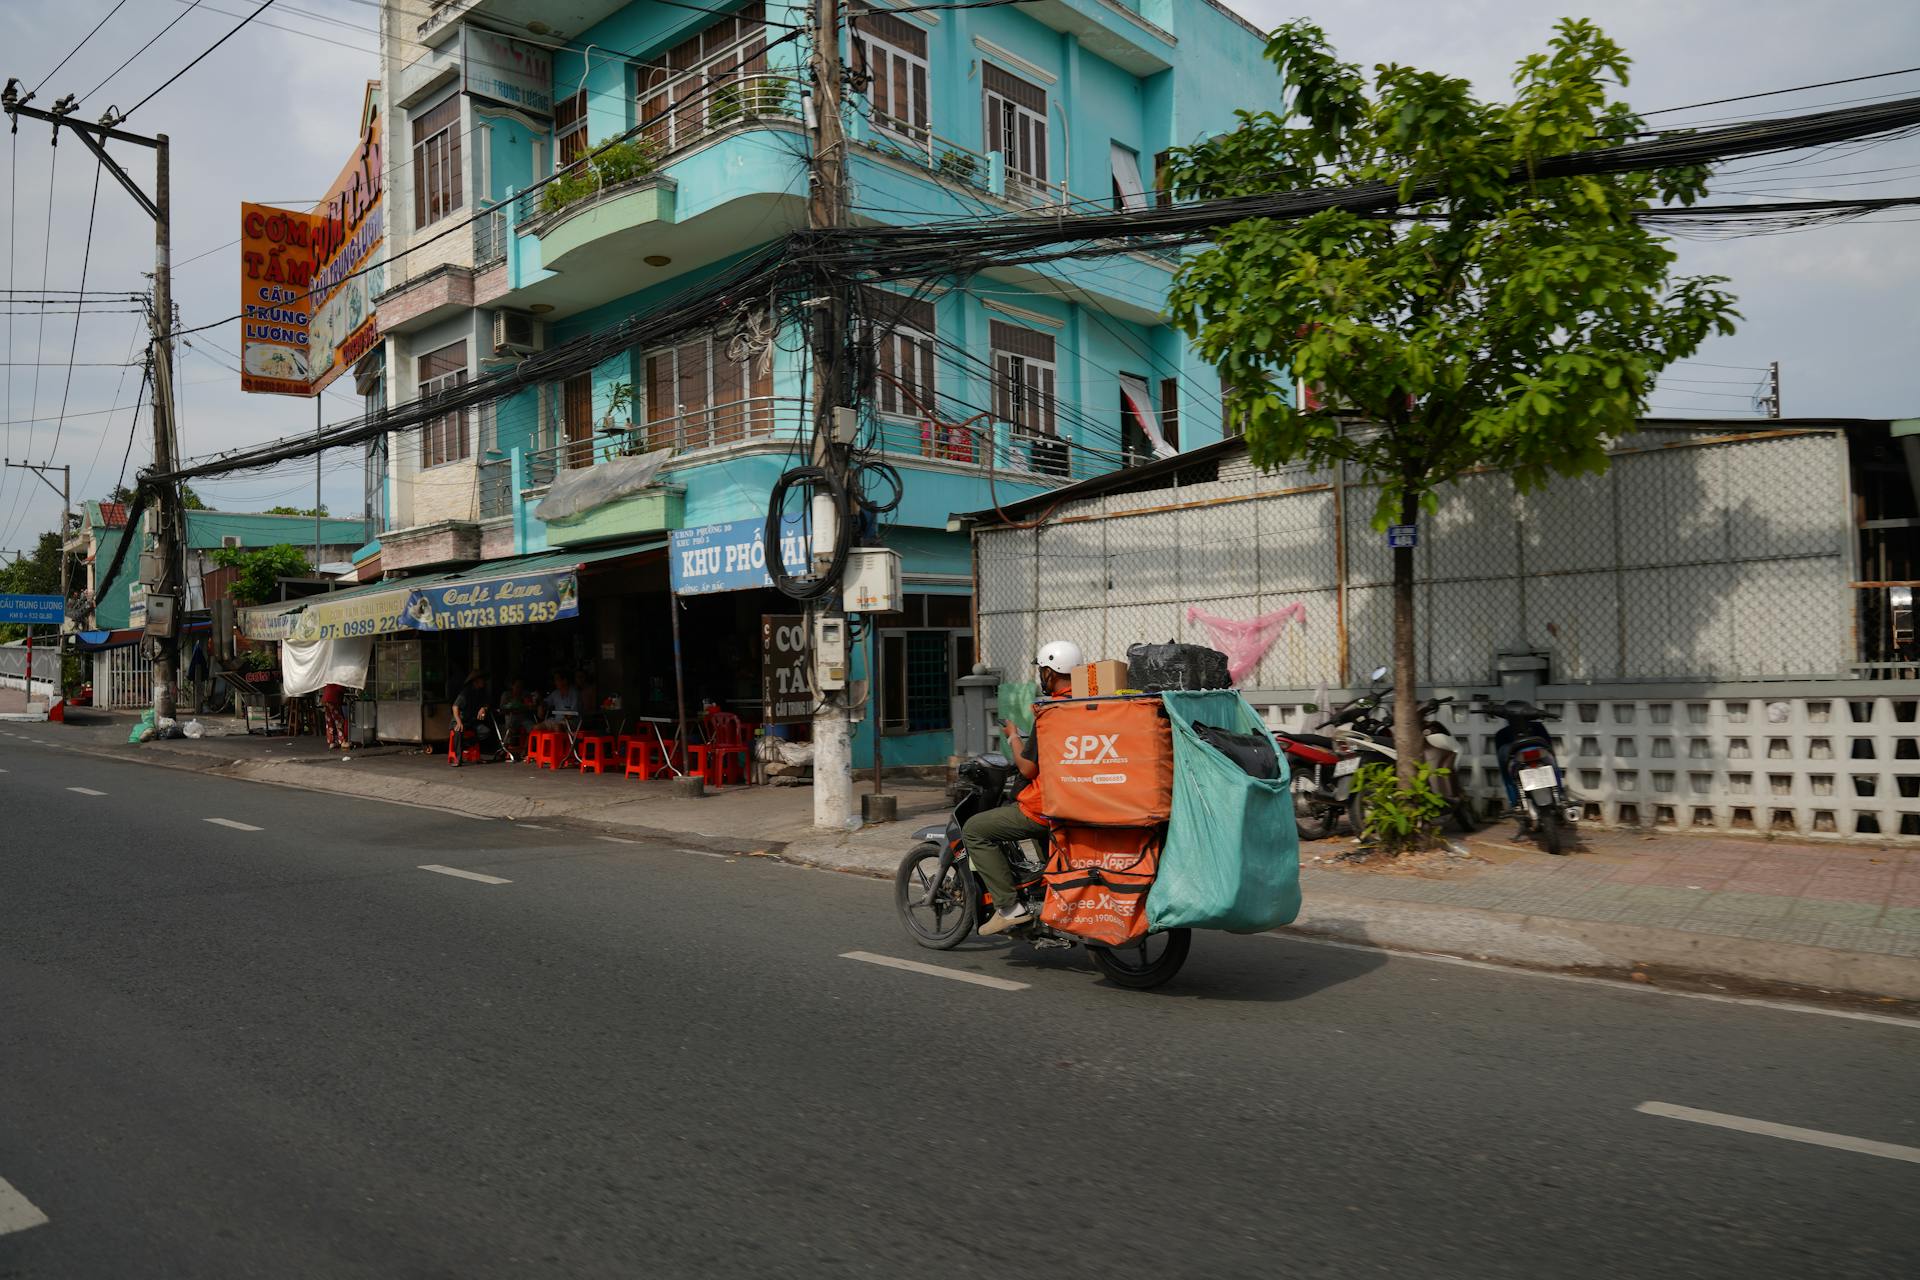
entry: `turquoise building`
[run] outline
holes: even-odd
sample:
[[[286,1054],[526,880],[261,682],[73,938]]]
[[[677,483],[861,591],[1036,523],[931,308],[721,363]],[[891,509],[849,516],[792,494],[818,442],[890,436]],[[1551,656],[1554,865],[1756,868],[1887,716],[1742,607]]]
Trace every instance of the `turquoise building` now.
[[[810,146],[809,5],[459,0],[383,7],[387,257],[375,302],[384,341],[355,371],[370,406],[407,404],[653,308],[806,222]],[[763,521],[771,483],[806,450],[809,359],[797,325],[748,309],[716,329],[611,357],[592,370],[380,442],[369,452],[368,504],[379,520],[379,569],[390,577],[580,548],[583,616],[573,631],[455,639],[448,670],[478,665],[537,684],[552,666],[573,670],[632,710],[661,712],[671,691],[665,542],[672,530]],[[876,718],[889,765],[941,764],[950,752],[954,681],[974,663],[971,565],[966,539],[947,520],[1222,437],[1218,377],[1162,319],[1174,258],[1139,251],[874,288],[862,300],[872,322],[860,444],[899,471],[902,493],[880,536],[901,554],[906,609],[876,620],[881,677],[854,759],[869,762]],[[1236,110],[1276,106],[1279,87],[1258,30],[1213,0],[1051,0],[973,9],[873,0],[844,7],[850,217],[877,224],[1148,206],[1166,150],[1234,127]],[[689,697],[759,717],[763,619],[801,611],[774,591],[742,590],[690,598],[681,607]],[[565,521],[545,523],[534,512],[559,473],[657,449],[672,450],[658,485]]]

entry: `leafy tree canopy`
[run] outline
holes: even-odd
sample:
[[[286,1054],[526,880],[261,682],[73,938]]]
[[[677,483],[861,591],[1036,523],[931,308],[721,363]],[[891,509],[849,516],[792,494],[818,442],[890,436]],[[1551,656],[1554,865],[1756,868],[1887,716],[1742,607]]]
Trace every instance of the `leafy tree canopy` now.
[[[1560,21],[1548,49],[1517,64],[1511,103],[1479,102],[1467,81],[1397,65],[1376,66],[1370,87],[1357,67],[1337,61],[1318,26],[1300,20],[1278,28],[1265,51],[1293,92],[1287,112],[1241,112],[1239,129],[1172,154],[1169,179],[1177,195],[1206,198],[1385,181],[1410,201],[1396,219],[1330,210],[1299,221],[1254,220],[1231,225],[1181,269],[1170,299],[1172,315],[1220,370],[1256,462],[1351,459],[1384,483],[1377,520],[1410,519],[1435,486],[1480,466],[1508,467],[1522,487],[1605,467],[1604,439],[1630,430],[1658,373],[1737,318],[1721,277],[1672,278],[1673,254],[1633,216],[1659,201],[1691,202],[1706,191],[1705,167],[1534,180],[1527,176],[1541,158],[1626,142],[1645,126],[1608,88],[1627,83],[1629,58],[1592,23]],[[1302,409],[1281,394],[1289,374],[1316,389],[1326,404],[1382,424],[1377,434],[1343,432],[1334,408]]]
[[[180,491],[184,510],[211,510],[191,487],[183,484]],[[123,484],[116,487],[112,493],[110,500],[118,503],[129,504],[134,500],[135,492],[132,487]]]
[[[311,571],[307,555],[292,545],[280,544],[258,549],[222,548],[210,552],[216,566],[238,568],[231,593],[234,600],[239,605],[258,605],[274,599],[279,578],[307,576]]]
[[[268,508],[265,514],[311,517],[326,517],[329,513],[327,508],[323,505],[316,509],[302,509],[291,506],[277,506]]]

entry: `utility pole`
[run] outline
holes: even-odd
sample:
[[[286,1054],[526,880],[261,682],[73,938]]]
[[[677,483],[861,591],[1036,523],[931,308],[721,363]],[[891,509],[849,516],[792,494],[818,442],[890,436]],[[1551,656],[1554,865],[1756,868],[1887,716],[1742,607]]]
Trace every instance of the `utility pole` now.
[[[318,576],[321,561],[323,536],[321,491],[322,473],[321,461],[323,453],[320,443],[322,435],[323,405],[323,392],[314,396],[316,425],[314,533],[315,537],[313,568],[314,575]]]
[[[51,111],[29,107],[34,93],[21,94],[18,80],[10,79],[0,94],[0,106],[16,129],[21,116],[53,124],[55,146],[62,127],[72,132],[149,215],[155,223],[155,271],[152,322],[154,337],[153,460],[151,471],[165,475],[176,466],[172,337],[174,322],[171,299],[169,142],[166,135],[143,136],[119,129],[120,117],[112,108],[94,123],[71,118],[78,103],[72,94],[57,100]],[[157,488],[155,507],[159,579],[150,585],[156,594],[178,597],[182,582],[178,484],[170,480]],[[155,637],[152,676],[154,715],[171,718],[175,711],[177,641],[174,633]],[[108,139],[151,148],[155,154],[154,194],[150,197],[104,147]]]
[[[844,220],[846,151],[842,112],[842,66],[839,48],[839,0],[814,0],[812,75],[814,133],[808,213],[810,229],[836,228]],[[835,443],[834,419],[842,397],[846,302],[839,280],[823,278],[816,282],[819,301],[813,313],[813,463],[837,475],[845,492],[847,476],[847,449]],[[853,812],[851,737],[847,694],[842,690],[821,691],[812,721],[815,827],[843,829]],[[812,609],[810,634],[817,635],[820,620],[837,625],[843,641],[846,636],[845,614],[837,590]],[[832,515],[837,524],[851,520],[851,512],[841,508]],[[830,539],[841,536],[840,528],[824,530]],[[815,538],[823,533],[816,520]]]
[[[1769,368],[1769,390],[1767,400],[1767,415],[1769,419],[1779,419],[1782,415],[1780,388],[1779,361],[1771,361]]]

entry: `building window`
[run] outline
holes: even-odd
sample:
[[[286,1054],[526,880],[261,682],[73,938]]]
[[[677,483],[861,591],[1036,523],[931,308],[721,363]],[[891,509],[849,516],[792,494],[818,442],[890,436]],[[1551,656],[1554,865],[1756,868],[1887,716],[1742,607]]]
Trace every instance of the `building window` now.
[[[749,114],[793,114],[798,104],[786,101],[792,88],[786,78],[768,78],[763,2],[757,0],[640,66],[638,73],[639,118],[645,135],[669,152],[690,145],[710,131]]]
[[[426,422],[421,438],[421,467],[428,468],[466,459],[471,453],[467,410],[461,409],[440,415]],[[419,357],[418,372],[421,399],[425,400],[454,391],[467,382],[466,343],[462,340]]]
[[[1058,439],[1057,420],[1055,344],[1052,335],[998,321],[990,322],[990,344],[995,372],[993,409],[996,420],[1012,428],[1008,449],[1013,462],[1043,474],[1065,477],[1069,472],[1067,443]]]
[[[555,152],[557,169],[565,169],[572,166],[585,157],[589,149],[587,103],[585,91],[584,90],[557,102],[555,108]]]
[[[1167,444],[1176,450],[1180,447],[1179,414],[1179,384],[1177,378],[1168,377],[1161,380],[1161,433]]]
[[[864,5],[855,5],[850,20],[854,73],[864,82],[875,126],[885,133],[924,146],[929,136],[929,72],[926,31],[897,17]]]
[[[884,415],[925,420],[933,415],[935,388],[934,355],[935,312],[933,303],[869,288],[862,293],[872,324],[875,347],[875,385],[871,396],[876,412]]]
[[[880,671],[882,732],[889,735],[943,731],[952,729],[955,674],[972,669],[972,639],[949,630],[918,629],[882,633]]]
[[[988,62],[981,62],[985,112],[985,150],[1003,152],[1009,195],[1040,204],[1048,200],[1047,100],[1045,91]]]
[[[646,354],[644,384],[648,448],[701,449],[770,434],[773,426],[771,350],[756,353],[737,349],[731,338],[708,335]]]
[[[1111,145],[1112,203],[1114,210],[1144,210],[1149,206],[1137,153],[1114,141]]]
[[[1169,186],[1170,150],[1162,150],[1154,155],[1154,173],[1153,177],[1154,203],[1156,207],[1170,207],[1174,201]]]
[[[463,203],[461,109],[462,95],[455,94],[432,109],[416,117],[412,123],[415,227],[424,227],[461,208]]]

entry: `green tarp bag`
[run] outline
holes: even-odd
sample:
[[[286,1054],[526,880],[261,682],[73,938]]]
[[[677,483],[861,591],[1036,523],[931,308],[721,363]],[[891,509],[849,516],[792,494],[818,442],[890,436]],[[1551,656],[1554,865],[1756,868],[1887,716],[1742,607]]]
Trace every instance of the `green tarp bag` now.
[[[1293,922],[1301,906],[1298,838],[1285,755],[1278,779],[1255,779],[1194,732],[1196,722],[1239,733],[1268,732],[1256,711],[1235,690],[1165,691],[1161,696],[1173,729],[1174,771],[1172,810],[1160,867],[1146,904],[1151,929],[1205,928],[1254,933]]]

